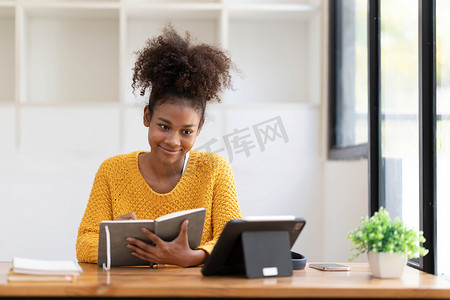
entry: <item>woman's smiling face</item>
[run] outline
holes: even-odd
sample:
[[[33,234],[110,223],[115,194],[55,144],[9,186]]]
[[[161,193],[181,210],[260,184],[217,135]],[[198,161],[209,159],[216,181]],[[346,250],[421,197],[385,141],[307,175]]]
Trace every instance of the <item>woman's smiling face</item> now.
[[[146,106],[144,113],[144,125],[149,128],[148,135],[148,139],[152,155],[164,164],[173,164],[184,159],[186,153],[191,150],[201,129],[203,122],[201,119],[201,112],[191,106],[189,100],[175,99],[177,101],[167,101],[162,104],[155,106],[152,115]]]

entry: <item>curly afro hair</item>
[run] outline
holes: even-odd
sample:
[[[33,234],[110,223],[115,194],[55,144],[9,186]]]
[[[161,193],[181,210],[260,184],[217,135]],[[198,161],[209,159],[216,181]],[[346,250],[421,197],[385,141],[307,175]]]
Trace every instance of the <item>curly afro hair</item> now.
[[[186,31],[186,35],[183,39],[175,30],[171,24],[164,26],[162,35],[148,40],[144,48],[137,52],[138,56],[134,66],[132,83],[133,93],[136,89],[140,89],[140,95],[144,96],[147,89],[151,91],[149,99],[149,108],[152,113],[156,104],[161,104],[174,98],[182,98],[190,100],[194,108],[201,110],[203,116],[207,101],[216,100],[221,101],[219,94],[225,88],[232,88],[230,72],[236,69],[230,58],[222,49],[206,44],[192,44],[190,33]]]

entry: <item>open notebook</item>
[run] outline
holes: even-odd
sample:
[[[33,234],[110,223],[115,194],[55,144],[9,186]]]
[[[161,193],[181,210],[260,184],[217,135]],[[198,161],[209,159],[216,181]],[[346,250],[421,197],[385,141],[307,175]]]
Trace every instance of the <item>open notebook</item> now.
[[[98,252],[98,265],[108,269],[115,266],[134,266],[149,265],[150,263],[142,260],[132,255],[131,250],[126,247],[127,243],[126,238],[131,237],[139,239],[152,245],[152,242],[139,229],[146,228],[157,235],[162,239],[166,241],[170,241],[176,238],[180,231],[181,225],[184,220],[189,220],[188,229],[189,246],[193,249],[199,246],[202,238],[204,224],[206,212],[206,208],[197,208],[188,210],[180,211],[164,215],[154,220],[132,220],[104,221],[100,223],[99,243]]]

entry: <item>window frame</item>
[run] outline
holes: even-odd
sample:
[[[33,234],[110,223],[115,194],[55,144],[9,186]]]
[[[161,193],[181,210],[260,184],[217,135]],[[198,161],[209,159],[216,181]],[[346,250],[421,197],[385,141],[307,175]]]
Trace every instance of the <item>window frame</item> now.
[[[338,24],[341,14],[341,0],[333,0],[329,2],[329,49],[328,53],[329,65],[328,80],[329,84],[328,89],[329,102],[328,121],[328,159],[333,160],[352,160],[368,158],[368,143],[361,144],[345,147],[340,147],[336,145],[337,125],[337,120],[336,116],[339,108],[337,104],[339,101],[338,97],[341,95],[340,90],[340,86],[336,83],[339,78],[337,73],[342,63],[340,59],[340,47],[341,33]]]
[[[419,29],[419,40],[418,44],[419,50],[419,137],[419,218],[420,228],[424,233],[427,241],[422,245],[430,251],[426,256],[408,261],[408,265],[432,274],[436,274],[436,187],[436,67],[436,20],[435,0],[419,0]],[[381,150],[381,112],[380,108],[381,94],[380,75],[381,77],[380,58],[381,51],[380,44],[380,0],[369,0],[369,6],[369,104],[369,192],[369,203],[371,215],[382,206],[386,206],[385,200],[380,192],[383,183],[380,178]]]
[[[381,123],[382,117],[380,108],[381,100],[381,68],[380,59],[381,55],[380,38],[381,34],[380,15],[380,0],[368,0],[368,116],[368,143],[351,147],[340,148],[336,146],[336,116],[339,91],[337,71],[339,67],[339,44],[340,34],[337,22],[339,17],[341,0],[329,0],[329,114],[328,159],[349,159],[368,158],[369,196],[368,210],[371,216],[381,207],[386,207],[386,203],[383,195],[380,191],[385,187],[381,177]],[[419,0],[418,16],[419,20],[419,40],[418,44],[419,52],[419,72],[418,76],[419,86],[419,215],[420,230],[424,232],[427,241],[422,245],[430,251],[426,256],[413,260],[409,260],[408,265],[435,275],[437,270],[437,263],[436,254],[437,250],[436,171],[436,64],[436,0]]]
[[[425,248],[429,249],[429,253],[424,257],[420,258],[418,264],[419,268],[426,272],[431,273],[436,275],[437,267],[437,261],[436,256],[437,246],[436,235],[437,237],[436,184],[436,90],[436,0],[419,0],[419,165],[420,178],[419,182],[420,204],[420,227],[426,237]]]

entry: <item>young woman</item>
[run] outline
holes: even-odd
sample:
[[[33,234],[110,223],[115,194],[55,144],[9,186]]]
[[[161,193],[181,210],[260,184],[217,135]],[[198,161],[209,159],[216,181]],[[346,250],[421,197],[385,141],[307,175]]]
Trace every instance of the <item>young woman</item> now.
[[[153,219],[172,212],[202,207],[206,208],[206,215],[201,245],[195,249],[190,249],[187,240],[187,220],[182,224],[178,237],[170,242],[165,242],[148,230],[143,230],[144,234],[156,245],[154,246],[132,238],[127,239],[130,252],[143,260],[159,264],[173,264],[186,267],[202,264],[212,250],[226,223],[231,219],[240,218],[241,213],[237,197],[234,178],[231,167],[227,160],[221,155],[191,150],[204,124],[206,103],[213,100],[220,101],[219,93],[225,88],[231,87],[231,73],[233,65],[230,59],[224,51],[210,45],[192,43],[189,34],[183,38],[170,26],[163,29],[163,34],[148,41],[146,47],[138,53],[138,57],[134,67],[132,90],[139,88],[141,96],[150,89],[149,103],[144,110],[143,124],[148,128],[148,139],[150,151],[139,151],[110,158],[102,163],[96,175],[89,200],[79,228],[76,247],[78,260],[82,262],[97,263],[99,225],[102,220],[131,219]]]

